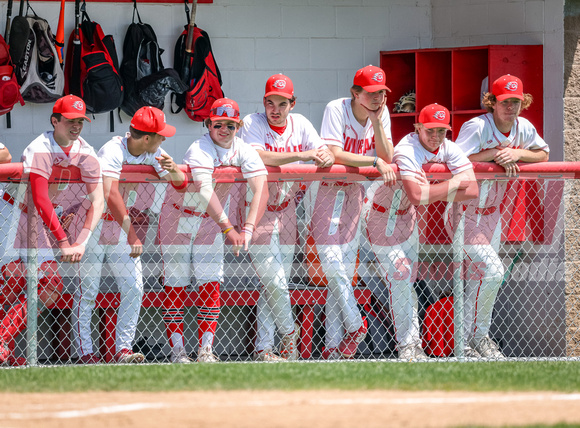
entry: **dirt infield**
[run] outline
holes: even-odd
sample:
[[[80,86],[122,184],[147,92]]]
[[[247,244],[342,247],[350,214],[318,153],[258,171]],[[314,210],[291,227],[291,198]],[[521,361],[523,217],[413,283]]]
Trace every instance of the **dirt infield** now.
[[[475,425],[488,426],[567,423],[580,423],[580,394],[538,393],[503,393],[365,391],[277,391],[191,392],[163,393],[150,393],[110,392],[51,394],[0,394],[0,428],[40,427],[47,428],[138,427],[142,428],[185,427],[234,427],[238,428],[262,426],[277,427],[315,427],[320,428],[401,426],[406,427],[442,427]]]

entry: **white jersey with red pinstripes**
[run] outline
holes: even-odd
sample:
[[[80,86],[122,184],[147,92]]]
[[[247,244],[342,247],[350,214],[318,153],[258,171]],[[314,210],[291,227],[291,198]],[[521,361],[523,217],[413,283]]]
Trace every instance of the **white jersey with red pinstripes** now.
[[[138,156],[133,156],[129,151],[127,145],[127,140],[131,133],[127,133],[125,137],[115,136],[110,140],[99,150],[98,155],[104,176],[112,177],[116,179],[120,178],[121,172],[123,165],[149,165],[154,167],[160,178],[170,173],[163,169],[156,158],[166,153],[160,146],[155,153],[144,152]]]
[[[446,138],[436,153],[430,152],[422,146],[416,133],[410,133],[401,140],[394,150],[393,162],[398,166],[401,176],[416,176],[422,169],[422,165],[429,163],[439,163],[446,164],[452,174],[455,175],[467,170],[472,169],[472,165],[467,157],[458,146]]]
[[[307,118],[300,114],[291,113],[288,115],[286,128],[281,135],[270,128],[265,113],[254,113],[246,116],[243,120],[244,125],[239,134],[245,143],[249,144],[257,150],[288,153],[291,152],[301,152],[326,147],[319,135],[311,123]],[[299,161],[295,163],[303,163]]]
[[[372,156],[376,156],[374,128],[368,118],[364,127],[358,122],[353,113],[351,103],[352,100],[348,98],[342,98],[329,102],[325,109],[322,122],[320,136],[325,144],[330,145],[339,146],[345,151],[361,155]],[[381,119],[385,133],[387,138],[392,140],[391,132],[390,117],[388,110],[384,107]]]
[[[189,166],[193,175],[202,174],[212,174],[217,166],[229,166],[240,167],[244,178],[250,178],[262,175],[267,175],[267,171],[262,160],[255,149],[245,143],[240,137],[235,137],[230,148],[226,149],[214,144],[209,134],[205,134],[204,136],[194,142],[186,152],[183,162]]]
[[[509,136],[506,136],[498,130],[495,124],[492,113],[486,113],[486,114],[476,117],[463,124],[455,143],[462,149],[464,153],[468,156],[493,148],[509,148],[533,150],[539,149],[549,152],[549,148],[547,144],[538,134],[536,129],[527,119],[520,117],[516,119],[511,129]]]
[[[63,167],[74,166],[80,169],[82,180],[87,183],[90,182],[94,183],[102,181],[100,165],[93,147],[80,137],[73,142],[73,146],[67,156],[62,149],[54,139],[53,135],[53,131],[47,131],[40,135],[27,146],[22,155],[24,174],[35,173],[47,179],[51,177],[53,166],[59,166]]]

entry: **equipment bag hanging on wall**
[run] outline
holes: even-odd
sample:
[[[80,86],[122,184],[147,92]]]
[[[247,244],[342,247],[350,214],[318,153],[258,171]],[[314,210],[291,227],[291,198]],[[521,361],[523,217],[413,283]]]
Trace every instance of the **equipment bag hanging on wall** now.
[[[183,109],[190,118],[195,121],[202,121],[208,117],[211,106],[215,100],[224,97],[223,91],[221,87],[222,83],[221,74],[214,58],[208,34],[195,25],[195,20],[197,0],[193,0],[191,18],[189,11],[188,0],[184,0],[186,15],[189,23],[179,37],[175,45],[174,68],[179,74],[182,80],[189,89],[183,94],[172,94],[172,102],[179,106],[175,110],[172,104],[172,113],[177,114]]]
[[[75,28],[71,34],[67,47],[65,65],[65,93],[76,95],[83,99],[89,112],[96,113],[111,112],[120,106],[123,100],[123,83],[119,71],[118,59],[112,35],[105,36],[101,27],[98,23],[91,21],[86,11],[86,4],[84,0],[80,10],[82,14],[82,20],[79,25],[79,0],[75,4]]]
[[[166,94],[171,91],[180,94],[189,89],[181,80],[177,72],[171,68],[164,68],[161,56],[163,51],[158,44],[156,34],[150,25],[142,22],[137,7],[137,1],[134,0],[134,5],[132,22],[127,29],[123,45],[123,58],[121,64],[120,74],[125,85],[123,102],[120,109],[131,117],[138,109],[144,106],[152,106],[163,110]],[[136,13],[138,22],[134,22]]]
[[[22,16],[23,6],[23,0],[21,0],[20,15],[15,17],[11,27],[9,42],[10,50],[22,96],[25,101],[36,103],[51,103],[63,96],[64,86],[64,73],[60,64],[53,34],[47,21],[37,15],[27,0],[26,16]]]

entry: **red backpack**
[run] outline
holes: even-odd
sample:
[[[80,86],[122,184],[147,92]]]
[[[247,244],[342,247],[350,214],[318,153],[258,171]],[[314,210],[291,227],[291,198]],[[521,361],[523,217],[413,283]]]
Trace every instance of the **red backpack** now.
[[[21,105],[25,104],[20,91],[20,87],[17,82],[16,76],[14,72],[14,68],[9,51],[9,47],[2,36],[0,34],[0,115],[6,114],[12,110],[14,105],[19,101]]]
[[[121,105],[123,98],[123,83],[119,73],[119,63],[113,38],[110,34],[105,36],[100,25],[89,18],[83,1],[82,9],[82,21],[78,28],[71,33],[68,44],[65,63],[65,93],[76,95],[83,99],[90,113],[100,113],[113,111]]]
[[[186,63],[188,56],[184,54],[187,35],[187,25],[185,29],[179,37],[175,46],[174,59],[174,68],[179,74],[182,80],[189,89],[181,94],[172,93],[172,102],[179,106],[176,110],[172,107],[172,113],[177,114],[183,109],[192,120],[200,122],[208,118],[211,106],[215,100],[225,97],[221,87],[222,83],[221,74],[214,58],[208,33],[195,26],[193,40],[193,61],[189,68]],[[187,77],[184,70],[190,71]]]

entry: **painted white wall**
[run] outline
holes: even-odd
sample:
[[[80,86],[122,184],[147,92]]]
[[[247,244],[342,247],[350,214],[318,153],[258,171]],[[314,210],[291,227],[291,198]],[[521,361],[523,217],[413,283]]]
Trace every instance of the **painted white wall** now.
[[[563,120],[564,68],[564,31],[563,27],[564,7],[564,0],[432,0],[432,28],[433,48],[445,47],[472,46],[494,44],[539,44],[544,46],[544,137],[551,149],[550,160],[559,161],[563,160],[563,134],[564,124]]]
[[[529,1],[477,0],[215,0],[213,4],[198,4],[196,22],[210,34],[216,59],[222,73],[224,94],[240,103],[242,115],[262,110],[261,101],[266,80],[272,73],[283,72],[293,79],[298,100],[295,111],[309,117],[315,127],[319,129],[324,107],[329,100],[348,95],[354,72],[366,64],[379,65],[379,51],[390,50],[494,44],[545,44],[545,76],[546,136],[554,150],[552,159],[556,160],[557,147],[563,147],[563,0]],[[6,129],[5,119],[0,117],[0,141],[6,143],[16,159],[30,141],[49,127],[50,105],[28,104],[24,107],[16,106],[12,114],[12,129]],[[142,21],[152,24],[162,46],[166,51],[163,56],[166,67],[172,65],[174,43],[186,22],[183,4],[139,4]],[[132,17],[132,3],[102,3],[90,1],[87,6],[90,17],[100,23],[106,33],[113,34],[120,54],[125,31]],[[177,127],[178,134],[164,143],[164,147],[175,159],[180,161],[191,142],[206,131],[200,123],[193,122],[183,113],[172,116],[166,103],[165,111],[169,122]],[[97,150],[111,137],[108,114],[100,114],[83,131],[83,135]],[[59,13],[58,2],[31,2],[37,14],[47,19],[55,32]],[[74,2],[67,2],[67,37],[74,24]],[[128,128],[129,118],[123,115],[123,124],[115,117],[115,134],[121,134]],[[7,2],[1,2],[0,13],[5,16]]]

